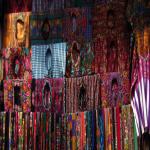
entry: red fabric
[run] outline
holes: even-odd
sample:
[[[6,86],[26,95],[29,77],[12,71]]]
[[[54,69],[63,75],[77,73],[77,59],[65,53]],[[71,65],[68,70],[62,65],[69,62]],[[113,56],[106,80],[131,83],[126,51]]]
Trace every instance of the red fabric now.
[[[120,127],[120,109],[118,106],[116,109],[116,113],[117,117],[116,115],[117,119],[117,150],[121,150],[121,137],[120,130],[121,132]]]
[[[5,0],[4,7],[5,5],[5,9],[4,9],[6,13],[10,13],[21,12],[31,11],[32,9],[32,0]]]

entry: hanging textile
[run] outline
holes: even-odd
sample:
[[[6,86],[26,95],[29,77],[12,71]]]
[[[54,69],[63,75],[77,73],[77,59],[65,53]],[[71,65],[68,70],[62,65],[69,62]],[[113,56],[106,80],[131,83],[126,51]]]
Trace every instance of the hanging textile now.
[[[66,112],[75,112],[88,110],[92,110],[99,107],[100,103],[99,102],[99,83],[100,79],[99,75],[94,75],[90,76],[86,76],[77,78],[66,78]]]
[[[31,81],[32,79],[31,68],[32,70],[31,63],[31,50],[27,48],[9,48],[7,49],[3,49],[3,56],[4,72],[4,79],[23,79]]]
[[[32,9],[32,0],[12,0],[14,1],[10,0],[6,0],[5,3],[4,8],[5,6],[5,11],[6,13],[10,13],[25,12],[33,10]]]
[[[134,132],[134,128],[133,124],[134,126],[133,122],[134,123],[132,110],[130,105],[128,106],[126,106],[122,107],[121,118],[122,122],[121,120],[122,132],[122,148],[125,150],[129,150],[134,148],[134,140],[133,136],[134,138],[133,134]]]
[[[32,46],[32,77],[36,79],[41,78],[47,77],[58,78],[63,77],[65,73],[66,59],[66,43],[54,43],[56,44],[44,45],[36,45]]]
[[[45,13],[49,13],[51,15],[61,14],[63,12],[60,10],[64,9],[64,0],[32,0],[32,12],[35,13],[40,13],[38,14]]]
[[[30,17],[30,36],[31,44],[34,45],[46,44],[50,43],[59,42],[63,42],[62,24],[62,15],[54,16],[50,16],[49,12],[48,14],[44,14],[36,15],[38,14],[32,15]]]
[[[67,115],[66,114],[62,114],[61,117],[62,117],[61,121],[62,119],[61,132],[61,149],[67,149],[67,135],[66,137],[67,133],[67,116],[66,118]]]
[[[65,9],[65,19],[63,21],[63,28],[64,38],[65,40],[70,41],[79,40],[79,41],[84,43],[84,41],[89,42],[87,41],[91,41],[92,33],[91,16],[91,8],[86,7],[84,8],[69,8]]]
[[[5,119],[6,113],[4,112],[0,112],[0,149],[3,150],[4,150],[5,146]]]
[[[110,150],[112,149],[113,142],[112,144],[113,137],[113,133],[112,122],[112,109],[110,108],[104,108],[104,114],[105,128],[105,147],[106,145],[105,149]]]
[[[5,15],[4,18],[5,25],[4,28],[4,32],[3,47],[5,48],[9,48],[24,47],[29,48],[29,20],[30,12],[23,12],[19,13],[10,13]]]
[[[3,66],[2,55],[0,51],[0,81],[3,80]],[[0,41],[0,43],[1,43],[1,42]]]
[[[93,73],[92,70],[93,65],[92,67],[92,65],[94,57],[94,55],[91,49],[91,44],[89,43],[83,44],[76,42],[78,41],[73,41],[70,45],[68,51],[67,50],[66,65],[66,77],[76,77],[85,75],[89,75]]]
[[[129,34],[124,33],[128,33],[124,19],[124,15],[126,11],[125,6],[125,0],[124,2],[120,2],[112,1],[109,3],[108,1],[104,1],[104,0],[101,1],[97,0],[93,10],[92,27],[94,28],[92,29],[93,41],[93,47],[92,49],[95,55],[94,59],[95,63],[94,62],[95,68],[94,66],[95,73],[105,74],[107,72],[118,72],[122,73],[125,71],[129,72],[129,65],[130,67],[129,58],[130,53],[129,48],[129,38],[130,40]],[[98,1],[103,3],[101,5],[97,5]]]
[[[30,92],[31,86],[30,82],[28,82],[24,80],[4,80],[4,103],[5,111],[22,111],[29,112],[31,108],[30,108],[31,103],[30,105],[31,94]]]
[[[3,88],[4,90],[3,85],[3,81],[0,81],[0,112],[3,111],[4,111],[4,91]]]
[[[148,129],[150,132],[150,108],[149,110],[150,104],[150,70],[149,72],[150,64],[150,55],[148,54],[145,58],[141,56],[139,56],[139,60],[137,61],[136,62],[135,68],[134,68],[132,76],[132,88],[131,86],[132,94],[131,103],[135,117],[136,127],[137,131],[137,135],[139,136],[145,132],[146,130],[144,129]]]
[[[59,113],[63,113],[65,109],[64,108],[64,98],[65,94],[64,87],[64,79],[62,78],[53,79],[47,78],[48,79],[44,78],[46,79],[39,79],[35,80],[35,91],[32,91],[32,104],[35,108],[35,111],[45,111]]]
[[[114,73],[107,73],[100,77],[102,78],[101,81],[102,81],[101,85],[101,89],[102,105],[103,107],[112,106],[112,107],[124,105],[122,104],[128,104],[129,102],[129,95],[130,85],[129,81],[128,74],[127,72],[121,73],[123,74],[116,72],[112,72]]]

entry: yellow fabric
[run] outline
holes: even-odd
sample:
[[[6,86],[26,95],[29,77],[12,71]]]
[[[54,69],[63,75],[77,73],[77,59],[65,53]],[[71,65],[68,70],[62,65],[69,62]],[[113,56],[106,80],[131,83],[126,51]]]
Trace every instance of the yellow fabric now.
[[[23,12],[19,13],[16,13],[6,14],[4,17],[5,20],[4,21],[5,24],[4,25],[3,47],[6,48],[12,48],[12,47],[14,48],[22,46],[25,47],[29,47],[29,20],[30,12]]]

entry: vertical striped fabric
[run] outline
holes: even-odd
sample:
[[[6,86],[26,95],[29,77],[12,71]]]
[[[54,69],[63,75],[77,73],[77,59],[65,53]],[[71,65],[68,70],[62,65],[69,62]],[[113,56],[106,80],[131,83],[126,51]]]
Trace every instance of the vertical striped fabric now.
[[[51,14],[56,14],[56,10],[60,10],[64,8],[64,0],[32,0],[32,12],[34,13],[49,12]]]
[[[48,69],[47,71],[45,61],[47,49],[49,48],[51,50],[52,56],[52,70],[51,77],[57,78],[59,77],[63,77],[65,73],[66,59],[66,43],[54,43],[56,44],[44,45],[36,45],[32,46],[32,74],[33,78],[37,79],[39,78],[43,78],[48,75]]]
[[[131,103],[134,113],[135,117],[135,121],[137,132],[137,136],[140,136],[140,134],[145,132],[148,129],[150,132],[150,55],[146,55],[148,56],[145,58],[141,56],[139,56],[139,64],[137,68],[136,67],[133,76],[136,77],[132,82],[132,99]]]
[[[99,107],[99,83],[100,79],[99,75],[90,75],[92,76],[87,76],[75,78],[66,78],[66,112],[70,113],[75,112],[90,110],[92,110]],[[82,86],[85,88],[85,92],[83,97],[82,98],[82,94],[81,90]],[[80,96],[81,94],[81,98]]]

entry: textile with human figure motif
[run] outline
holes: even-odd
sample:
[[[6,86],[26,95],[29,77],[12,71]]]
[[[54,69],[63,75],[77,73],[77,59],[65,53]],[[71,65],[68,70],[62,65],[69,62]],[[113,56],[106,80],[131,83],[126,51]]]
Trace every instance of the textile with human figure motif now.
[[[122,74],[117,72],[113,72],[111,73],[107,73],[101,76],[101,82],[102,80],[101,87],[101,91],[102,105],[103,107],[114,106],[112,107],[119,106],[120,106],[124,104],[128,104],[129,103],[130,89],[130,85],[128,77],[128,73],[126,72],[125,72]]]
[[[48,14],[39,14],[41,15],[35,14],[30,16],[30,34],[31,44],[33,45],[44,44],[48,43],[47,44],[54,42],[58,42],[63,41],[62,26],[62,15],[56,16],[51,16]]]
[[[118,72],[122,73],[125,71],[127,71],[129,73],[130,57],[128,56],[130,55],[129,48],[127,45],[127,42],[129,41],[125,41],[125,40],[112,37],[110,38],[103,39],[102,38],[94,42],[92,49],[95,55],[93,62],[93,68],[95,73],[98,73],[103,74],[107,72],[107,73],[112,72]]]
[[[69,48],[67,52],[66,69],[66,77],[76,77],[86,75],[91,75],[93,73],[92,70],[93,65],[94,55],[93,51],[91,49],[91,45],[90,43],[86,43],[82,44],[77,42],[78,41],[74,41],[69,44]]]
[[[4,103],[5,111],[20,111],[29,112],[31,109],[31,83],[25,80],[24,80],[18,79],[20,80],[4,80]]]
[[[99,85],[100,81],[100,76],[98,75],[90,75],[92,76],[87,76],[72,78],[66,78],[66,112],[70,113],[73,112],[83,111],[96,109],[96,108],[100,107],[99,91],[100,91]]]
[[[5,14],[4,19],[5,24],[4,29],[3,47],[5,48],[9,48],[24,47],[29,48],[30,44],[29,46],[29,20],[30,12],[21,12],[19,13],[13,13]]]
[[[79,40],[83,42],[84,41],[90,41],[92,37],[92,33],[91,16],[91,8],[85,7],[83,8],[69,8],[65,9],[65,17],[63,21],[63,29],[64,39],[68,41]]]
[[[33,83],[35,87],[33,91],[32,92],[32,104],[34,107],[35,111],[44,111],[62,113],[64,112],[64,80],[63,78],[59,78],[55,79],[46,78],[44,79],[37,79],[33,81],[36,83]]]
[[[25,48],[10,48],[6,49],[3,49],[3,58],[4,74],[4,79],[23,79],[31,81],[32,77],[32,73],[31,69],[32,71],[31,60],[31,49]]]

